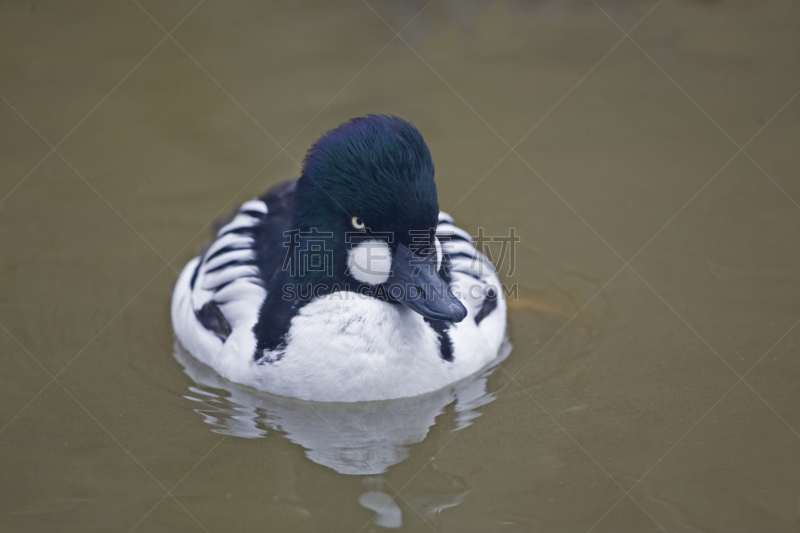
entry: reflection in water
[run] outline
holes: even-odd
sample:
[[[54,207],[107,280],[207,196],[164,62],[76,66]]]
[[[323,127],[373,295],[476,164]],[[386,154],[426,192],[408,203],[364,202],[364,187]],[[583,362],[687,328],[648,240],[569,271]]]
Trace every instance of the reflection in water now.
[[[445,509],[459,505],[464,499],[470,489],[461,477],[443,472],[434,467],[425,469],[419,473],[420,483],[425,489],[414,491],[404,492],[403,500],[411,506],[419,516],[431,524],[436,524],[439,513]],[[363,507],[375,512],[376,516],[373,521],[376,525],[386,528],[399,528],[402,524],[402,511],[396,501],[388,493],[383,491],[383,479],[378,476],[368,476],[363,479],[364,485],[370,489],[359,497],[359,502]],[[392,492],[391,487],[386,487]]]
[[[357,501],[361,506],[376,513],[373,524],[386,528],[400,528],[403,522],[402,510],[390,494],[391,490],[378,475],[405,459],[409,453],[408,446],[423,441],[436,419],[450,404],[454,404],[455,430],[465,428],[480,414],[476,409],[494,400],[494,395],[487,391],[487,379],[493,368],[438,392],[419,397],[384,401],[348,403],[319,403],[271,395],[229,382],[187,353],[177,341],[174,352],[175,357],[195,384],[185,398],[200,404],[194,409],[218,433],[246,438],[265,438],[271,430],[283,433],[291,441],[302,446],[308,458],[341,474],[362,475],[365,489]],[[428,522],[435,523],[440,511],[461,504],[469,490],[463,479],[432,467],[419,473],[424,489],[404,494],[404,500]],[[509,354],[512,346],[506,342],[501,348],[499,363]]]
[[[188,376],[195,382],[186,398],[201,404],[193,410],[204,417],[204,421],[214,427],[213,432],[247,438],[263,438],[272,430],[284,433],[289,440],[303,447],[309,459],[343,474],[358,475],[373,475],[382,473],[408,456],[408,446],[422,441],[435,421],[448,405],[455,401],[456,429],[465,428],[480,414],[476,409],[492,401],[495,397],[486,390],[488,376],[492,368],[443,390],[419,397],[373,402],[339,403],[312,402],[267,394],[229,382],[190,355],[176,341],[174,354]],[[497,361],[501,361],[510,353],[511,346],[506,342]]]
[[[390,495],[384,492],[369,491],[362,494],[359,499],[359,503],[364,507],[378,514],[373,521],[377,525],[387,528],[399,528],[402,524],[402,512],[400,508]]]

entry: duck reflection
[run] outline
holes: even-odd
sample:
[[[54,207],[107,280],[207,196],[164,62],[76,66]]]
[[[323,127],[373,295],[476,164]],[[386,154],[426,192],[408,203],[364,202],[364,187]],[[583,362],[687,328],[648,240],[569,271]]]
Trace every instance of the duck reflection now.
[[[425,489],[415,492],[410,492],[404,496],[404,501],[414,508],[417,514],[430,524],[436,524],[440,512],[447,508],[454,507],[462,502],[470,489],[461,477],[443,472],[434,467],[425,469],[419,473],[420,483]],[[376,513],[373,523],[384,528],[398,528],[402,526],[402,511],[393,497],[383,490],[383,479],[378,476],[370,476],[363,479],[364,485],[371,489],[359,496],[359,505]],[[390,487],[388,492],[392,492]]]
[[[194,382],[185,398],[198,404],[194,411],[201,415],[214,432],[245,438],[264,438],[270,430],[284,433],[289,440],[303,447],[309,459],[345,475],[377,475],[405,459],[409,453],[408,447],[423,440],[438,416],[453,402],[456,415],[456,430],[466,427],[480,414],[476,409],[494,400],[494,395],[487,391],[487,379],[493,368],[443,390],[417,397],[383,401],[344,403],[313,402],[271,395],[229,382],[189,354],[176,341],[174,355],[186,373]],[[506,342],[497,361],[502,361],[512,349]]]
[[[460,504],[470,489],[461,477],[444,472],[431,463],[416,475],[416,489],[405,491],[402,503],[396,500],[391,487],[386,486],[381,474],[408,457],[410,446],[423,441],[439,415],[447,409],[453,416],[454,430],[465,428],[480,414],[478,408],[494,400],[494,393],[487,391],[487,380],[494,367],[450,387],[425,396],[383,401],[348,403],[313,402],[271,395],[227,381],[188,353],[176,341],[174,355],[194,383],[185,398],[197,404],[194,409],[216,433],[251,439],[266,437],[270,432],[283,433],[290,441],[303,447],[308,458],[341,474],[362,476],[363,491],[358,498],[358,505],[375,513],[372,524],[385,528],[400,528],[405,520],[400,504],[406,504],[413,508],[412,515],[418,515],[430,524],[436,524],[440,511]],[[502,348],[498,362],[504,360],[512,348],[507,342]]]

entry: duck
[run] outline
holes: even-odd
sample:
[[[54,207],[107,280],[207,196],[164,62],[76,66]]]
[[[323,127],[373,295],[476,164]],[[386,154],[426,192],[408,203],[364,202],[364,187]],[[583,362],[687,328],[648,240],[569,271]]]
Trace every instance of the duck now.
[[[469,233],[455,226],[454,218],[439,209],[432,155],[420,131],[411,123],[394,115],[370,115],[352,119],[320,136],[307,151],[298,179],[276,185],[261,197],[244,202],[229,222],[220,228],[209,247],[184,267],[172,292],[171,317],[176,338],[191,355],[229,381],[270,394],[320,402],[350,402],[399,399],[433,393],[473,377],[498,363],[506,334],[506,301],[497,273],[488,258],[476,248]]]

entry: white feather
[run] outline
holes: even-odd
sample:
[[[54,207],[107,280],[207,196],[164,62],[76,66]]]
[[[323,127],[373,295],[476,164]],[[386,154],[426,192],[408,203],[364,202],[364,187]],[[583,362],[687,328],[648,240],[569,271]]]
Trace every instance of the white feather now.
[[[392,255],[387,243],[379,240],[367,240],[350,249],[348,253],[348,268],[350,275],[360,282],[367,283],[373,285],[378,285],[387,281],[391,271]]]
[[[452,223],[440,223],[436,231],[436,235],[441,237],[456,236],[466,240],[468,243],[472,243],[472,237],[465,231],[452,225]]]
[[[205,262],[204,267],[208,270],[213,270],[232,261],[246,261],[255,259],[255,252],[250,248],[243,248],[245,249],[232,250],[216,256]]]

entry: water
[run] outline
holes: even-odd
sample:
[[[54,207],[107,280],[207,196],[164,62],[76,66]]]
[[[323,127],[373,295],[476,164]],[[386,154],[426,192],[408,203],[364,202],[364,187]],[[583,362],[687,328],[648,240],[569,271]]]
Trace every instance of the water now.
[[[289,3],[272,5],[254,1],[56,3],[12,0],[0,4],[0,385],[0,531],[581,531],[796,531],[800,522],[800,414],[797,399],[800,302],[800,161],[797,150],[800,77],[800,5],[787,0],[752,3],[728,1],[450,2]],[[208,241],[212,222],[280,181],[293,178],[309,144],[323,131],[367,112],[393,113],[417,123],[433,151],[441,206],[473,235],[508,236],[512,226],[520,239],[512,260],[495,241],[491,248],[503,282],[519,291],[508,312],[510,352],[500,366],[454,388],[422,398],[362,405],[316,404],[260,395],[224,381],[176,347],[169,319],[170,290],[180,268]]]

